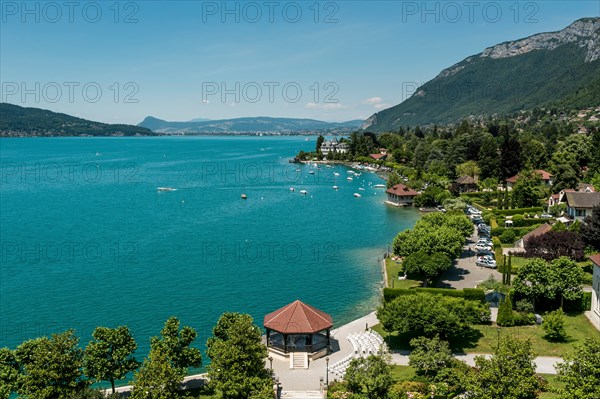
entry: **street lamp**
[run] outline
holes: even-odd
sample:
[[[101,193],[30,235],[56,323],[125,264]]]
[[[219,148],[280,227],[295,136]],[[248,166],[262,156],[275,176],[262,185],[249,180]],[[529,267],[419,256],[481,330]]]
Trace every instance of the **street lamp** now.
[[[268,359],[270,363],[270,369],[272,373],[273,370],[272,363],[273,361],[273,357],[271,356],[269,356]]]
[[[328,389],[328,376],[329,372],[328,371],[329,357],[327,357],[325,358],[326,362],[326,380],[325,385]]]

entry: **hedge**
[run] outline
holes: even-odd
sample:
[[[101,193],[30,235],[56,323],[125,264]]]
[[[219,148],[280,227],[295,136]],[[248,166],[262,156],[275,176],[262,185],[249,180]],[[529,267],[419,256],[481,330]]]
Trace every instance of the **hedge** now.
[[[519,208],[511,209],[499,210],[497,209],[493,211],[497,215],[501,215],[510,216],[518,214],[533,213],[540,213],[544,211],[544,208],[540,207],[533,207],[529,208]]]
[[[478,301],[485,303],[486,301],[484,291],[480,289],[468,288],[461,290],[442,288],[427,288],[419,287],[417,288],[404,289],[392,288],[384,288],[384,301],[389,302],[400,296],[411,295],[421,292],[422,293],[428,293],[434,295],[438,294],[439,295],[464,298],[464,299]]]
[[[592,297],[592,293],[584,291],[582,296],[578,299],[571,301],[565,300],[563,306],[565,311],[587,311],[591,310]]]

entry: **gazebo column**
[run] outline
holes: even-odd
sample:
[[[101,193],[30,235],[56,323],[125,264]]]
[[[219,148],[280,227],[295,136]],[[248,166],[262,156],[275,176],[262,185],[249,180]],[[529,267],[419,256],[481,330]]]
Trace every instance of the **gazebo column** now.
[[[270,339],[270,329],[268,328],[266,328],[266,335],[267,347],[271,346],[269,345]]]
[[[326,330],[327,342],[327,353],[329,353],[330,347],[330,329],[328,329]]]
[[[287,334],[283,334],[284,346],[284,353],[287,354]]]

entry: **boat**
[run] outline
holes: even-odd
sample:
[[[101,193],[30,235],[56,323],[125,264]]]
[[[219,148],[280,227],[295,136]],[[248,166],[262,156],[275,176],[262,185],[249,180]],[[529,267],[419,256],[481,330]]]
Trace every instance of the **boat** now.
[[[304,195],[308,194],[307,193],[307,191],[305,190],[301,190],[300,193]]]
[[[352,181],[354,179],[351,177],[347,177],[348,182],[349,181]]]
[[[310,174],[315,174],[315,171],[314,170],[310,170],[309,173]]]
[[[243,200],[247,199],[247,195],[245,194],[241,194],[241,199],[245,199]]]
[[[361,187],[357,189],[363,191],[366,189],[362,187]]]
[[[382,184],[376,184],[374,185],[373,186],[373,187],[378,188],[386,188],[386,185]]]
[[[340,176],[340,174],[336,172],[334,172],[334,176]]]
[[[334,190],[338,190],[339,188],[339,187],[334,185],[333,188]]]
[[[300,173],[298,172],[301,172],[301,169],[297,168],[296,171],[296,172]]]
[[[292,186],[289,190],[293,192],[294,190],[295,192],[295,188],[293,187]]]
[[[177,189],[176,188],[166,187],[159,187],[156,189],[160,192],[164,192],[177,191]]]
[[[357,193],[352,194],[354,195],[354,197],[360,198],[361,196],[361,194]]]

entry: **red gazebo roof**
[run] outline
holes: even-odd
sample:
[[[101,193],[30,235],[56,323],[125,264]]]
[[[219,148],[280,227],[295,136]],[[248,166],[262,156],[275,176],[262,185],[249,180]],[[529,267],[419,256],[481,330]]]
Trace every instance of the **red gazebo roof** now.
[[[264,327],[285,334],[301,334],[314,333],[333,327],[333,320],[330,315],[300,301],[301,300],[297,300],[265,316],[264,321]]]

